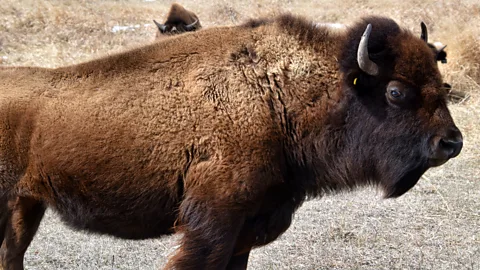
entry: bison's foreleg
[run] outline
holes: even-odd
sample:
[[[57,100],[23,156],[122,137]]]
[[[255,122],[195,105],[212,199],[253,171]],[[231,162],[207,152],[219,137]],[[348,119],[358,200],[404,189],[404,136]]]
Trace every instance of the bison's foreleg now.
[[[11,211],[8,208],[8,200],[5,198],[1,198],[0,201],[0,247],[2,246],[5,236],[6,225],[9,219]]]
[[[2,263],[4,270],[19,270],[23,269],[23,263],[24,255],[38,228],[45,211],[45,207],[42,202],[26,197],[18,197],[9,202],[9,206],[11,213],[6,223],[5,234],[5,238],[2,247]]]
[[[192,269],[206,269],[221,270],[226,269],[232,255],[238,234],[243,224],[244,219],[242,214],[221,206],[218,202],[213,202],[208,204],[186,199],[182,204],[180,211],[180,220],[181,224],[179,230],[183,235],[181,246],[174,257],[167,263],[166,269],[174,269],[179,270]]]
[[[231,270],[246,270],[247,268],[250,251],[247,251],[241,254],[235,255],[234,254],[231,258],[226,269]]]

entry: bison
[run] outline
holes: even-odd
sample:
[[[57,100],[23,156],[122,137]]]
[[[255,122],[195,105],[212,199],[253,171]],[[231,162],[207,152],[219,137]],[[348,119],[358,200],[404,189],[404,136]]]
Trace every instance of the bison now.
[[[30,67],[5,67],[0,69],[0,203],[1,261],[5,270],[23,269],[24,254],[34,236],[47,207],[57,212],[64,222],[76,229],[128,239],[146,239],[174,233],[182,233],[181,246],[166,264],[166,269],[246,269],[250,250],[274,241],[289,228],[294,213],[306,199],[369,185],[381,187],[386,198],[395,198],[407,192],[429,168],[441,165],[459,154],[463,145],[461,133],[454,123],[447,107],[445,88],[432,51],[426,42],[389,18],[373,16],[362,18],[342,33],[332,32],[327,27],[317,27],[301,16],[285,14],[229,27],[214,27],[185,35],[180,35],[139,48],[80,64],[53,69]]]
[[[171,6],[166,20],[163,24],[159,23],[155,20],[153,20],[158,29],[156,33],[156,39],[162,38],[169,35],[175,35],[180,34],[186,32],[196,31],[201,29],[202,27],[198,18],[195,13],[187,10],[182,6],[174,2]]]

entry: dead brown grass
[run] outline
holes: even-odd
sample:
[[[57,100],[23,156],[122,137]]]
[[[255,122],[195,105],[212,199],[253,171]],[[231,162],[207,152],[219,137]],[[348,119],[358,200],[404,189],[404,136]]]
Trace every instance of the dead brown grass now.
[[[363,15],[376,14],[389,16],[415,32],[420,33],[419,23],[423,20],[428,25],[431,40],[447,44],[448,64],[440,66],[445,78],[455,89],[468,93],[470,98],[450,107],[454,117],[465,138],[465,146],[461,155],[440,168],[430,170],[413,190],[397,200],[379,200],[379,194],[367,190],[334,196],[307,203],[298,213],[291,229],[279,241],[252,253],[251,269],[480,269],[480,103],[480,2],[473,0],[456,1],[452,0],[341,0],[337,1],[275,0],[218,0],[208,1],[186,0],[179,3],[198,14],[204,27],[237,24],[249,18],[286,11],[305,15],[315,21],[349,23]],[[2,0],[0,6],[0,63],[4,65],[30,65],[52,67],[76,63],[153,41],[156,31],[151,19],[163,20],[170,7],[171,1],[119,0]],[[163,265],[175,245],[174,238],[136,242],[89,236],[71,231],[62,226],[58,220],[47,217],[27,254],[27,267],[34,269],[150,269]],[[115,26],[132,26],[117,32],[111,32]]]

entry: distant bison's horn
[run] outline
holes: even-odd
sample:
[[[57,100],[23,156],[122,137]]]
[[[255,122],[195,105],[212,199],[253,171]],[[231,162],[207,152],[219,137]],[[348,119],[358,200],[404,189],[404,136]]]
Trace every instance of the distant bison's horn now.
[[[365,31],[362,36],[359,45],[357,53],[357,59],[360,69],[362,70],[368,74],[374,76],[378,75],[379,71],[378,67],[374,62],[370,60],[368,52],[368,41],[372,28],[371,24],[368,24]]]
[[[196,29],[196,25],[198,24],[198,19],[196,20],[192,23],[191,24],[185,25],[185,30],[187,31],[191,31]]]
[[[424,22],[422,20],[421,25],[421,39],[425,41],[427,44],[428,42],[428,33],[427,28]]]
[[[157,21],[153,20],[153,21],[156,25],[158,28],[162,33],[166,31],[166,25],[158,23]]]
[[[440,47],[439,47],[438,51],[440,52],[444,51],[444,50],[447,46],[448,45],[444,45]]]

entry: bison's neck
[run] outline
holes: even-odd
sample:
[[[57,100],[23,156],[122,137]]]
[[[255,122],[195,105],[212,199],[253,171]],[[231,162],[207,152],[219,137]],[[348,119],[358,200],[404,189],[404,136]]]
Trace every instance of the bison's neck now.
[[[287,139],[286,150],[290,173],[290,180],[293,187],[299,187],[299,192],[311,197],[317,197],[327,193],[350,189],[366,184],[368,180],[368,176],[363,177],[363,172],[369,171],[358,161],[362,158],[352,155],[349,146],[349,141],[353,139],[348,137],[347,132],[352,124],[348,122],[348,109],[351,105],[351,97],[344,93],[339,86],[337,90],[338,98],[324,97],[313,106],[307,106],[303,112],[297,118],[294,135]]]
[[[317,33],[311,33],[317,39],[315,45],[303,40],[306,36],[294,35],[286,22],[284,26],[287,31],[272,35],[264,35],[262,39],[258,41],[253,49],[248,49],[248,53],[255,63],[254,71],[260,84],[269,97],[268,103],[275,121],[285,138],[285,153],[289,161],[290,179],[292,188],[300,188],[299,192],[313,196],[320,195],[329,190],[338,190],[355,186],[349,182],[351,178],[344,172],[349,171],[346,167],[347,162],[337,162],[348,154],[343,149],[346,112],[348,99],[342,89],[342,81],[337,60],[342,39],[325,33],[321,35]],[[309,31],[316,31],[309,27]]]

